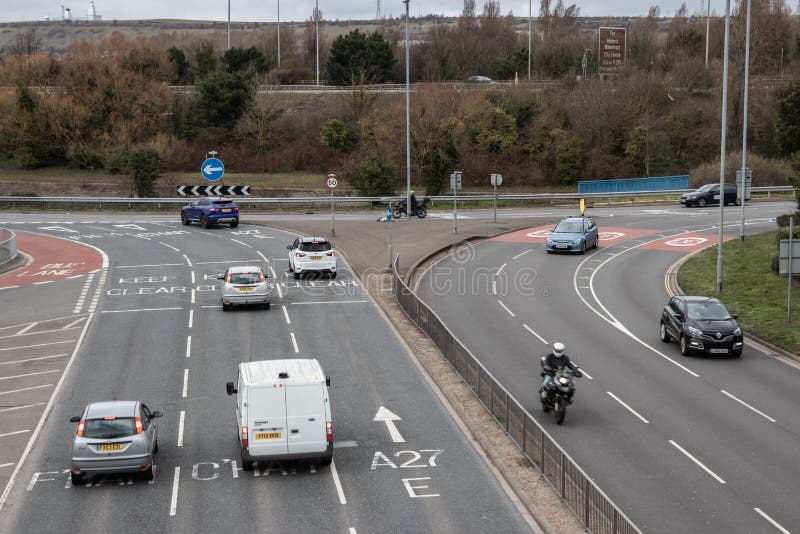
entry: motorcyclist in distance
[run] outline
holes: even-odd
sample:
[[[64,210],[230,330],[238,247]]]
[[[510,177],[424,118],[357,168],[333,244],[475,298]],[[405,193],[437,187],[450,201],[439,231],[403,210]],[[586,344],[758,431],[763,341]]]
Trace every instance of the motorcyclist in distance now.
[[[418,203],[417,199],[415,195],[415,191],[411,190],[410,193],[410,211],[406,214],[410,217],[416,215],[418,204]]]
[[[540,398],[547,399],[547,389],[549,385],[553,380],[555,371],[563,368],[568,367],[573,371],[576,377],[581,377],[582,374],[577,366],[573,364],[565,352],[565,345],[560,342],[553,343],[553,350],[544,358],[542,375],[543,379],[539,387]]]

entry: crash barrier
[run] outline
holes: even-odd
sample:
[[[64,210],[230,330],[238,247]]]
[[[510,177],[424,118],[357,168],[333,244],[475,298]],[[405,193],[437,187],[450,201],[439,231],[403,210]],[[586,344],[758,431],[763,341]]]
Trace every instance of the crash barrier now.
[[[392,288],[394,296],[409,318],[434,341],[450,365],[461,377],[489,413],[511,438],[532,464],[537,467],[586,529],[596,534],[641,534],[641,532],[552,438],[543,428],[451,332],[437,314],[413,293],[398,272],[399,256],[396,256],[392,265]]]
[[[680,176],[671,176],[642,178],[620,179],[585,181],[578,181],[578,193],[622,193],[659,190],[666,191],[687,190],[689,187],[689,175],[682,175]]]
[[[6,229],[0,228],[0,265],[6,263],[15,259],[17,255],[16,242],[16,236],[14,232]]]

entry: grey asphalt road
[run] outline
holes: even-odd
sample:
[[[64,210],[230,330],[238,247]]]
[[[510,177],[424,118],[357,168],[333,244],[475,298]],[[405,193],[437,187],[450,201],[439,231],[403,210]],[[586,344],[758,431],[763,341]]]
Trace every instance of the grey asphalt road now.
[[[3,469],[16,475],[2,499],[1,532],[156,532],[414,532],[525,532],[532,528],[410,360],[403,347],[345,267],[336,280],[295,280],[286,276],[285,245],[291,241],[288,233],[242,224],[238,229],[182,227],[176,217],[112,217],[71,224],[68,238],[103,249],[110,259],[103,286],[98,275],[90,292],[100,290],[96,311],[83,315],[86,334],[54,399],[50,414],[37,434],[31,420],[15,422],[29,427],[30,450],[22,464],[11,458]],[[241,470],[232,398],[225,395],[225,381],[234,380],[238,361],[288,357],[317,357],[332,380],[331,394],[335,442],[334,464],[329,468],[306,463],[270,463],[251,473]],[[68,420],[92,400],[139,398],[166,415],[159,421],[159,449],[156,482],[149,483],[126,476],[101,478],[84,487],[70,487],[68,449],[75,425]],[[213,278],[229,263],[266,263],[277,275],[271,310],[247,309],[223,313],[219,305],[219,281]],[[49,301],[71,303],[77,296],[72,285],[62,293],[56,282],[18,302],[20,309],[35,308],[45,320]],[[393,438],[386,423],[373,420],[382,406],[397,414],[400,439]],[[11,222],[10,227],[32,230],[42,221],[65,221],[65,216],[39,216]],[[5,313],[0,328],[18,324]],[[81,215],[67,217],[66,222],[81,221]],[[0,424],[12,424],[0,412]],[[12,394],[2,401],[18,402]]]
[[[689,250],[716,239],[717,209],[632,211],[613,215],[592,210],[601,230],[601,248],[584,256],[546,255],[541,233],[534,230],[486,241],[457,256],[444,259],[424,275],[417,290],[468,347],[643,531],[650,532],[787,532],[800,530],[800,515],[797,508],[797,481],[800,477],[800,420],[796,390],[800,370],[747,346],[741,359],[681,357],[676,344],[662,344],[658,338],[658,320],[668,297],[663,276],[669,267]],[[568,410],[565,424],[559,427],[541,411],[536,392],[540,371],[539,360],[558,339],[565,342],[572,357],[586,370],[586,377],[578,381],[576,402]],[[791,205],[764,204],[748,207],[748,233],[774,228],[774,217],[791,209]],[[738,236],[738,210],[728,209],[726,235]]]

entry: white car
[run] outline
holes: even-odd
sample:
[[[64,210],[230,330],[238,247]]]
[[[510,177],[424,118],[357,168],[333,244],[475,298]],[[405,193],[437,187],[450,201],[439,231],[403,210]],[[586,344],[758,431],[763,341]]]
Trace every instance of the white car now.
[[[289,271],[294,273],[294,279],[299,279],[301,275],[307,272],[312,272],[329,273],[331,278],[336,278],[337,274],[337,256],[333,246],[325,237],[299,237],[290,245],[286,245],[289,252]]]
[[[271,285],[269,284],[267,275],[260,266],[252,265],[248,266],[237,266],[228,268],[225,273],[216,277],[224,281],[221,299],[223,311],[227,311],[232,307],[238,305],[262,305],[266,310],[270,308]]]

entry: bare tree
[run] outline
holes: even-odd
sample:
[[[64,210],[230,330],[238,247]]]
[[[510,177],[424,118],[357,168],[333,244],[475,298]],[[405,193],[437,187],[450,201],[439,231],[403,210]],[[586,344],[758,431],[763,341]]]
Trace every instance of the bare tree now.
[[[9,46],[9,53],[12,55],[27,55],[29,56],[37,52],[41,51],[41,40],[37,35],[35,29],[30,29],[17,35],[13,44]]]
[[[464,4],[461,16],[467,18],[476,18],[476,0],[464,0]]]

